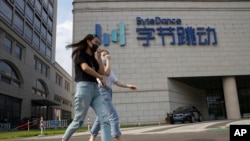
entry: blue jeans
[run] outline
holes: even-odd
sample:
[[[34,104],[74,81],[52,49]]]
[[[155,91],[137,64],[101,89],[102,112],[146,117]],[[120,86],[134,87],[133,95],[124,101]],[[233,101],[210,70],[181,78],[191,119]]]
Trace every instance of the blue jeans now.
[[[112,89],[110,88],[99,88],[99,90],[104,99],[106,108],[107,108],[107,112],[109,116],[109,119],[111,127],[111,134],[113,137],[117,137],[121,136],[121,134],[119,124],[119,118],[114,106],[113,107],[112,98]],[[90,131],[91,135],[96,136],[97,136],[98,133],[100,129],[100,119],[97,117],[94,124],[93,125]]]
[[[101,137],[102,141],[110,141],[112,140],[111,133],[110,125],[108,120],[108,116],[106,112],[106,109],[104,105],[104,101],[98,90],[98,84],[94,82],[91,82],[83,81],[81,82],[77,82],[76,85],[75,101],[74,117],[72,122],[71,122],[63,136],[64,141],[65,140],[69,140],[69,139],[75,131],[83,125],[89,106],[91,106],[99,118],[100,119],[101,127],[101,133],[102,131]]]

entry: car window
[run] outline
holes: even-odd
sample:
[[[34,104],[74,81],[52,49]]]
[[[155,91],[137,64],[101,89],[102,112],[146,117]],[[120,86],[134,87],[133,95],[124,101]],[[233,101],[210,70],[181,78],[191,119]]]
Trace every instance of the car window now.
[[[175,112],[184,112],[188,110],[188,108],[186,107],[180,107],[176,109]]]

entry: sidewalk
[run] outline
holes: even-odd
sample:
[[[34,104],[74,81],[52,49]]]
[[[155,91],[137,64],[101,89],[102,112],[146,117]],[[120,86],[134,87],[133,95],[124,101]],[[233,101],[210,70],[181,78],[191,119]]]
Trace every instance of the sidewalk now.
[[[250,118],[246,118],[248,119],[243,119],[234,121],[229,123],[224,126],[227,128],[229,128],[230,125],[250,125]]]
[[[171,125],[171,124],[158,125],[152,126],[147,126],[128,128],[123,128],[121,129],[123,134],[125,135],[140,134],[162,134],[178,132],[185,132],[189,130],[190,132],[190,128],[195,132],[203,131],[212,129],[225,128],[229,128],[231,124],[232,125],[250,125],[250,118],[246,119],[236,120],[229,120],[211,121],[207,121],[194,123],[190,123],[182,124],[183,123]],[[59,139],[63,136],[61,135],[51,135],[49,136],[40,136],[30,137],[19,139],[20,140],[38,140]],[[89,136],[90,135],[89,131],[85,131],[87,132],[77,132],[73,134],[73,137],[85,135]],[[13,141],[14,139],[11,140],[11,139],[7,141]],[[195,127],[195,131],[194,129]]]

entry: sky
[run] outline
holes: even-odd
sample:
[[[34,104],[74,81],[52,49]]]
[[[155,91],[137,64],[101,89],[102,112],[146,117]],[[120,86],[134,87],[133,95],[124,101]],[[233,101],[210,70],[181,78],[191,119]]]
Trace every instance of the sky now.
[[[72,43],[72,38],[73,16],[72,12],[73,6],[72,4],[73,0],[58,0],[57,15],[57,20],[56,39],[56,54],[55,58],[57,63],[63,68],[71,75],[72,75],[72,63],[71,54],[72,50],[70,49],[66,49],[65,46],[71,43]]]

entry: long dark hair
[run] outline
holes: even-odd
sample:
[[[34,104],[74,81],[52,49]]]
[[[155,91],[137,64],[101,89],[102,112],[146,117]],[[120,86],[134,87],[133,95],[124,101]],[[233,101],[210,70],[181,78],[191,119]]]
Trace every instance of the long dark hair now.
[[[81,40],[79,42],[70,44],[66,46],[67,50],[68,48],[72,48],[73,50],[72,54],[72,58],[74,61],[75,62],[76,62],[76,58],[79,56],[80,52],[86,51],[87,47],[88,47],[87,40],[90,40],[90,42],[93,38],[98,37],[96,34],[89,34],[87,35]]]

